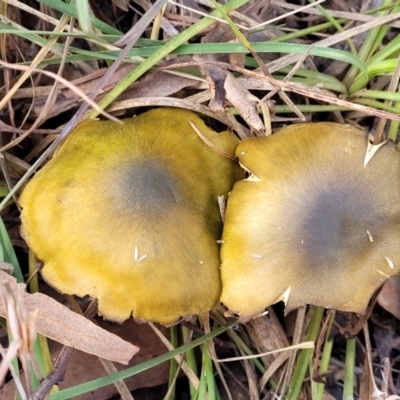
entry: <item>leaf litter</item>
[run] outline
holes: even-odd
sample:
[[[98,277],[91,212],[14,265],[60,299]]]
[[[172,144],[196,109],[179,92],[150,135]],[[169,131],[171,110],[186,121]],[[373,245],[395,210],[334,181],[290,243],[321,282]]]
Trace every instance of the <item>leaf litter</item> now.
[[[15,282],[17,280],[1,270],[0,272],[0,283],[1,287],[8,287],[10,292],[20,299],[21,305],[28,313],[35,313],[36,327],[37,332],[58,342],[64,345],[78,349],[87,353],[96,355],[100,357],[125,364],[139,351],[139,348],[100,328],[84,317],[70,310],[51,298],[41,293],[37,293],[31,294],[26,292],[24,284]],[[0,316],[7,317],[6,297],[7,295],[3,293],[3,300],[0,304]]]
[[[297,113],[276,96],[267,106],[271,113],[269,120],[263,122],[259,113],[260,104],[269,91],[280,88],[303,110],[320,104],[333,106],[328,117],[356,125],[365,125],[367,114],[382,122],[386,118],[398,120],[393,102],[384,106],[365,100],[360,91],[352,96],[321,86],[297,82],[296,68],[303,67],[320,73],[339,66],[340,62],[321,62],[320,58],[309,56],[304,60],[297,54],[271,56],[266,53],[260,54],[273,78],[266,76],[254,64],[250,70],[243,55],[237,59],[223,55],[169,55],[141,79],[129,84],[127,90],[115,99],[107,111],[122,117],[127,109],[168,105],[191,109],[214,118],[236,131],[241,138],[263,131],[266,124],[277,124],[298,120]],[[7,164],[14,182],[18,181],[38,155],[59,136],[59,129],[83,103],[79,91],[88,96],[97,91],[93,99],[97,102],[109,94],[125,76],[136,70],[136,63],[121,63],[134,60],[119,58],[115,64],[118,68],[113,73],[100,56],[92,60],[78,59],[72,68],[57,72],[80,90],[59,84],[55,91],[55,103],[38,125],[33,121],[41,115],[42,108],[52,90],[52,86],[44,75],[39,73],[29,82],[30,73],[22,75],[16,69],[3,70],[3,96],[7,88],[14,88],[3,97],[3,105],[7,104],[8,112],[2,115],[1,125],[8,134],[3,141],[9,160]],[[341,398],[344,366],[343,336],[356,336],[361,343],[354,374],[360,398],[398,399],[400,383],[397,371],[399,348],[398,278],[393,278],[384,285],[377,299],[378,306],[372,301],[368,314],[363,317],[349,315],[342,319],[337,315],[334,323],[340,334],[336,335],[329,369],[322,378],[326,381],[325,398]],[[119,348],[114,348],[114,336],[109,336],[89,321],[62,306],[54,305],[49,298],[39,294],[29,295],[22,286],[1,273],[1,285],[10,284],[21,296],[29,311],[40,308],[36,321],[37,330],[68,345],[81,346],[90,354],[108,354],[110,358],[128,361],[128,356],[139,349],[122,341]],[[270,1],[248,1],[241,9],[230,14],[249,41],[272,40],[327,21],[321,17],[321,10],[313,4],[304,7],[278,0]],[[253,322],[263,326],[258,334],[250,333],[252,321],[246,329],[239,328],[240,333],[255,352],[265,352],[300,343],[312,318],[311,312],[294,311],[285,317],[279,305],[275,308],[278,318],[266,315]],[[342,32],[328,31],[328,36],[303,36],[302,42],[319,47],[337,46],[344,47],[343,42],[386,24],[392,29],[398,27],[398,12],[369,15],[361,8],[363,2],[333,2],[320,3],[334,18],[344,18],[351,21]],[[189,26],[199,18],[199,14],[191,11],[191,6],[208,15],[213,2],[203,1],[189,4],[189,9],[180,8],[180,3],[174,3],[159,15],[161,20],[159,32],[168,32],[167,38],[177,34],[182,27]],[[261,382],[262,375],[279,379],[282,366],[288,357],[273,356],[263,357],[264,372],[253,373],[251,364],[246,364],[246,376],[239,364],[231,368],[245,381]],[[145,1],[130,2],[113,0],[114,7],[107,11],[96,8],[96,16],[110,23],[110,16],[118,17],[120,21],[132,16],[129,6],[147,11],[153,5]],[[15,36],[16,41],[8,45],[15,52],[9,52],[4,60],[15,62],[19,57],[15,50],[20,45],[27,61],[31,59],[28,47],[23,47],[21,37]],[[270,388],[264,380],[258,390],[253,386],[249,393],[255,396],[268,398]],[[8,203],[2,214],[9,227],[16,225],[15,213]],[[300,60],[302,64],[291,70],[295,79],[288,80],[277,71]],[[133,44],[143,32],[134,31],[119,41],[119,45]],[[217,355],[233,357],[238,350],[228,350],[222,345],[216,345]],[[21,12],[10,6],[9,21],[21,22]],[[138,334],[149,338],[149,332],[140,332],[142,329],[122,326],[118,334],[122,336],[131,329],[138,330]],[[273,24],[265,31],[260,24],[279,16],[281,25]],[[165,371],[159,374],[154,372],[154,384],[166,382]],[[135,338],[141,350],[133,359],[143,354],[148,343]],[[310,398],[310,388],[305,383],[299,398]],[[234,34],[222,39],[222,37],[211,42],[226,42],[238,40]],[[371,87],[383,85],[383,76],[370,81]],[[85,377],[84,381],[101,376],[100,369]],[[63,53],[48,45],[47,50],[61,58]],[[9,230],[14,243],[20,243],[14,228]],[[44,12],[37,10],[40,24],[45,25]],[[38,64],[47,58],[44,51],[36,60]],[[23,2],[7,0],[6,4],[21,6]],[[367,322],[372,335],[370,340],[364,328]],[[83,356],[77,363],[86,366],[89,362]],[[202,34],[206,45],[208,35],[213,35],[211,30]],[[343,81],[342,72],[337,72],[335,79]],[[314,111],[313,119],[326,118]],[[134,21],[139,21],[139,13],[132,12]],[[23,169],[13,170],[11,156],[14,163]],[[62,322],[54,320],[52,315],[61,316]],[[225,111],[233,109],[237,119]],[[311,112],[303,111],[306,118],[311,119]],[[274,329],[264,330],[267,324],[273,324]],[[76,378],[68,382],[67,387],[76,383]],[[110,398],[113,392],[98,398]],[[90,37],[91,49],[96,40]],[[372,133],[377,124],[370,123]],[[77,24],[74,32],[81,34]],[[238,383],[234,380],[230,380],[231,386]],[[371,348],[371,340],[378,351]],[[150,377],[146,385],[153,384]],[[393,363],[384,362],[390,357]],[[128,385],[131,391],[137,387]],[[155,337],[149,342],[157,343]],[[32,156],[26,158],[28,150]],[[15,79],[21,79],[17,85]]]

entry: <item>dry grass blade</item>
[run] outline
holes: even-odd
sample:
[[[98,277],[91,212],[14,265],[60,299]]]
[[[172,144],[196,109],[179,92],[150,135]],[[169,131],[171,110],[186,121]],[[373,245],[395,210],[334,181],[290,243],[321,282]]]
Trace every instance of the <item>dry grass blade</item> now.
[[[154,4],[146,13],[140,20],[140,21],[133,26],[130,31],[126,33],[123,37],[114,43],[117,46],[126,46],[130,49],[133,45],[140,37],[149,24],[157,15],[162,9],[169,0],[157,0]],[[119,62],[116,63],[119,65]]]
[[[241,82],[237,79],[229,72],[227,72],[224,87],[226,94],[226,98],[238,111],[241,116],[255,133],[259,136],[265,136],[265,127],[257,111],[257,106],[259,102],[259,99],[242,86]]]
[[[345,31],[331,36],[327,38],[314,43],[314,46],[319,47],[328,47],[346,40],[355,36],[361,33],[366,32],[370,30],[375,27],[384,25],[396,20],[400,18],[400,12],[395,13],[387,16],[376,17],[371,21],[353,28],[346,30]],[[276,71],[286,66],[296,62],[302,56],[298,54],[290,54],[282,57],[267,64],[268,69],[272,72]]]
[[[118,56],[114,63],[112,64],[93,90],[89,97],[93,101],[123,62],[129,51],[134,45],[152,20],[159,12],[168,0],[157,0],[155,4],[151,7],[135,26],[122,38],[114,43],[117,46],[125,46]],[[88,105],[84,103],[75,114],[75,118],[78,122],[87,109]],[[64,133],[67,135],[68,131]]]
[[[28,360],[32,351],[33,345],[36,339],[36,321],[38,313],[38,310],[28,310],[23,303],[22,293],[17,290],[15,291],[9,284],[5,284],[0,287],[4,307],[6,311],[5,315],[8,322],[8,328],[14,340],[20,343],[18,350],[24,369],[27,369]]]
[[[51,87],[50,92],[45,101],[44,105],[41,109],[37,118],[30,128],[15,140],[10,142],[7,146],[0,146],[10,148],[21,142],[25,138],[31,134],[34,129],[35,129],[48,119],[48,115],[51,109],[53,108],[56,101],[57,93],[59,87],[60,81],[56,79]],[[68,50],[72,40],[69,36],[66,41],[65,46],[63,53],[62,60],[58,69],[57,76],[62,76],[62,73],[65,67]],[[3,173],[7,169],[2,165]],[[13,188],[11,184],[7,182],[10,189]],[[15,204],[19,204],[16,200],[14,195]]]
[[[258,353],[262,353],[286,347],[290,344],[286,336],[286,333],[283,328],[280,321],[272,307],[268,307],[268,314],[263,315],[249,321],[245,326],[245,328],[250,339]],[[266,370],[270,366],[279,355],[280,354],[272,354],[261,358]],[[277,379],[276,375],[273,379]]]
[[[368,325],[367,321],[364,325],[364,329],[363,330],[365,339],[366,349],[366,361],[368,370],[368,374],[369,378],[371,381],[371,383],[373,389],[371,394],[370,392],[371,398],[372,399],[381,399],[383,394],[378,388],[374,380],[372,356],[372,351],[370,337],[368,329]]]
[[[175,361],[176,359],[177,363],[181,365],[183,370],[188,378],[195,389],[198,389],[199,385],[199,379],[180,354],[179,356],[175,356]],[[162,334],[162,333],[153,323],[149,322],[149,324],[153,330],[157,335],[169,351],[173,350],[174,348],[167,338]]]
[[[237,157],[234,156],[222,150],[217,147],[206,138],[194,124],[191,120],[189,123],[194,131],[205,144],[224,157],[230,159],[234,161],[237,161]]]
[[[396,68],[392,76],[388,89],[389,92],[396,92],[399,85],[400,75],[400,62],[398,62],[396,66]],[[374,135],[374,143],[375,145],[381,142],[384,134],[384,130],[385,126],[387,120],[384,118],[380,118],[377,125],[375,137]],[[385,100],[385,104],[392,105],[393,102],[389,100]],[[400,57],[398,57],[398,61],[400,61]]]
[[[257,77],[260,79],[265,80],[274,84],[278,86],[279,85],[281,86],[282,90],[291,91],[295,93],[331,104],[348,108],[357,111],[364,113],[364,114],[393,120],[400,121],[400,115],[382,110],[378,110],[371,107],[364,106],[340,99],[329,96],[319,93],[315,93],[304,86],[299,84],[278,81],[278,80],[250,71],[241,69],[243,70],[239,71],[247,75]]]
[[[223,123],[235,130],[240,129],[240,131],[245,133],[243,137],[250,136],[248,129],[234,121],[229,117],[230,113],[229,112],[223,113],[214,112],[204,105],[192,102],[185,99],[181,99],[169,97],[149,97],[147,98],[142,98],[118,101],[106,109],[110,112],[130,108],[153,106],[162,106],[182,108],[194,111],[200,114],[206,115]]]
[[[39,72],[52,78],[62,83],[71,90],[73,91],[84,100],[97,111],[111,120],[116,122],[121,123],[121,121],[113,116],[104,111],[88,96],[78,88],[70,83],[68,80],[52,72],[38,69],[33,67],[28,67],[22,66],[15,64],[11,64],[0,60],[0,64],[4,67],[16,70],[25,71],[30,73],[35,72]],[[22,135],[15,140],[4,146],[0,150],[1,152],[5,151],[19,143],[26,137],[26,133]],[[0,103],[0,109],[2,104]]]
[[[306,313],[306,307],[303,307],[297,310],[296,320],[293,337],[292,343],[296,346],[300,342],[304,329],[304,325]],[[286,391],[293,373],[297,352],[298,351],[294,351],[290,353],[288,365],[284,378],[281,390],[281,392],[283,395]]]
[[[204,17],[210,18],[218,22],[225,24],[227,24],[227,21],[221,18],[216,17],[206,13],[200,11],[200,10],[190,7],[184,5],[170,0],[169,3],[177,6],[183,9],[187,10]],[[244,30],[248,30],[248,28],[247,27],[242,25],[236,24],[237,27]],[[208,5],[208,6],[213,7],[213,3],[210,1]]]
[[[375,21],[377,17],[367,15],[360,13],[344,11],[339,11],[331,9],[325,9],[332,17],[349,19],[348,20],[352,21],[369,22]],[[315,15],[319,16],[323,14],[317,9],[312,7],[308,7],[308,8],[294,4],[279,0],[271,0],[271,4],[276,5],[282,8],[286,9],[295,10],[295,12],[299,12],[299,8],[305,14]],[[400,28],[400,22],[393,21],[386,24],[392,27]],[[316,1],[313,5],[318,3]]]
[[[300,344],[290,346],[259,354],[239,357],[234,357],[223,359],[218,359],[214,361],[222,363],[225,362],[230,362],[260,358],[264,356],[278,353],[288,351],[304,349],[313,349],[314,347],[314,342],[312,341],[307,341],[309,342],[298,343]]]
[[[252,27],[250,31],[255,31],[263,27],[274,23],[283,19],[285,19],[290,16],[301,12],[306,12],[306,10],[316,7],[314,6],[325,2],[325,0],[319,0],[303,6],[295,6],[293,11],[280,15],[278,17],[270,19],[266,21]],[[278,6],[282,7],[283,6],[280,1]]]
[[[263,391],[265,386],[277,370],[289,359],[290,355],[289,353],[283,353],[278,356],[269,366],[267,370],[262,377],[259,382],[258,385],[259,392]]]
[[[31,372],[32,374],[30,363],[34,343],[36,339],[36,319],[38,314],[38,310],[29,310],[24,305],[21,292],[13,288],[8,283],[0,286],[1,303],[5,310],[5,314],[8,324],[8,330],[13,339],[6,354],[3,355],[3,360],[0,369],[0,386],[3,381],[5,376],[4,372],[11,367],[13,358],[18,355],[25,373],[26,381],[26,385],[29,395]]]
[[[0,365],[0,387],[2,386],[5,380],[6,375],[10,367],[11,369],[12,367],[12,361],[17,355],[22,342],[21,340],[13,340],[7,349],[5,349],[0,345],[0,353],[2,357],[2,359]],[[19,377],[18,380],[22,388],[22,385],[19,380]]]
[[[39,19],[55,26],[59,26],[59,20],[28,5],[23,3],[18,0],[3,0],[3,3],[6,3],[22,10]],[[86,40],[100,45],[104,48],[110,50],[115,50],[119,48],[109,44],[102,41],[101,42],[92,37],[87,37]],[[76,35],[83,35],[83,32],[79,29],[73,26],[73,24],[67,23],[64,28]],[[3,21],[7,23],[22,30],[25,30],[24,27],[16,25],[13,21],[7,20],[4,16],[0,16],[0,18],[5,20]],[[81,62],[77,62],[78,66],[89,73],[91,72],[91,68],[85,63]],[[52,46],[51,50],[54,54],[61,55],[61,52]]]
[[[284,82],[257,72],[234,66],[224,63],[215,63],[223,65],[226,68],[241,73],[245,76],[248,76],[271,84],[274,88],[279,87],[281,91],[288,91],[318,100],[323,102],[363,113],[364,114],[388,119],[398,121],[400,121],[400,115],[398,114],[354,103],[331,96],[307,86],[299,83],[289,82]],[[164,69],[173,68],[190,65],[194,66],[199,64],[194,62],[181,64],[175,64],[164,68]],[[204,114],[209,115],[209,111]],[[220,120],[223,122],[221,118],[215,118]],[[195,111],[202,112],[202,111],[195,110]]]
[[[122,400],[134,400],[134,399],[124,381],[121,380],[114,383]],[[119,372],[115,366],[111,361],[103,359],[104,358],[99,357],[99,359],[108,375]]]
[[[10,102],[13,97],[15,93],[23,84],[26,80],[30,78],[33,72],[42,72],[37,67],[40,63],[48,54],[51,49],[58,39],[59,38],[55,37],[50,39],[46,45],[42,48],[31,63],[30,67],[21,67],[23,66],[9,64],[3,61],[1,65],[8,68],[23,71],[25,72],[22,75],[14,85],[10,88],[8,92],[0,102],[0,110],[2,110],[8,102]],[[62,31],[69,18],[63,17],[56,29],[56,31]]]
[[[253,367],[251,363],[247,360],[243,360],[243,363],[248,382],[249,393],[250,395],[250,400],[258,400],[260,399],[257,387],[257,380],[255,372]],[[242,350],[239,351],[243,354]]]

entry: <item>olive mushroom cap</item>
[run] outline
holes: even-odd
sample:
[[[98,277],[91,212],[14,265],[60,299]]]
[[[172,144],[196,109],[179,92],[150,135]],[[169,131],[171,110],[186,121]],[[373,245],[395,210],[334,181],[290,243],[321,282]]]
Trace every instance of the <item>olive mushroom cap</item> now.
[[[43,263],[42,275],[46,281],[61,292],[81,296],[89,295],[98,299],[99,311],[106,319],[121,322],[132,316],[141,321],[153,321],[168,325],[194,314],[205,314],[218,303],[221,287],[219,268],[220,264],[218,240],[222,230],[217,197],[228,194],[235,180],[241,177],[241,169],[235,162],[223,156],[203,142],[190,125],[190,120],[212,144],[232,155],[239,140],[230,132],[214,133],[195,113],[181,109],[163,108],[152,110],[136,117],[124,120],[123,125],[108,121],[85,121],[73,131],[46,166],[26,185],[20,199],[23,236],[29,245]]]
[[[308,304],[363,314],[373,293],[387,278],[400,273],[400,154],[394,143],[388,142],[381,146],[364,167],[364,161],[368,146],[367,136],[351,126],[332,123],[304,123],[286,127],[269,137],[245,139],[235,150],[240,163],[250,174],[248,178],[235,184],[228,200],[221,253],[222,266],[221,271],[223,288],[221,300],[231,311],[239,314],[242,321],[260,314],[267,307],[281,300],[285,302],[287,311]]]

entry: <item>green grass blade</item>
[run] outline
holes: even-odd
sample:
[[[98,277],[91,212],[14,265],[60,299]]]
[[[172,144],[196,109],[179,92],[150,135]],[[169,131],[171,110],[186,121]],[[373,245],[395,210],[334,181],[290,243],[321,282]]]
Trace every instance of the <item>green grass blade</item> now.
[[[172,390],[168,399],[173,400],[175,397],[175,376],[178,368],[178,364],[174,358],[173,357],[170,361],[169,379],[168,386],[170,388],[172,384],[174,386]],[[170,329],[170,341],[174,348],[178,348],[178,335],[177,326],[172,326]]]
[[[330,15],[328,11],[327,11],[319,4],[315,4],[315,8],[321,12],[321,13],[331,24],[338,32],[343,32],[344,30],[341,25],[335,18]],[[351,39],[346,40],[353,55],[357,56],[357,51]],[[315,3],[317,1],[315,0],[308,0],[310,4],[311,3]]]
[[[129,57],[148,57],[147,61],[153,58],[158,58],[155,60],[150,60],[155,64],[168,54],[184,55],[203,54],[218,54],[247,53],[248,49],[242,43],[219,43],[185,44],[180,45],[176,48],[172,49],[166,54],[166,47],[170,42],[162,46],[153,45],[133,49],[128,52],[125,62],[132,62]],[[367,72],[367,66],[356,57],[350,53],[342,50],[315,46],[310,50],[310,55],[341,61],[355,66],[360,70]],[[309,46],[300,44],[283,43],[259,42],[253,43],[249,43],[256,53],[268,52],[267,53],[303,54],[309,50]],[[70,47],[70,51],[74,54],[65,59],[70,62],[76,61],[97,60],[116,60],[120,51],[100,51],[96,52]],[[60,62],[61,58],[52,58],[54,59],[44,60],[40,65],[56,64]]]
[[[330,319],[328,323],[328,327],[325,336],[325,340],[321,357],[319,368],[319,375],[325,379],[324,375],[328,372],[329,368],[329,364],[333,347],[333,338],[329,339],[336,312],[333,312],[330,317]],[[325,384],[317,383],[317,389],[316,400],[322,400],[325,388]]]
[[[309,362],[311,358],[313,353],[313,349],[303,349],[300,354],[298,364],[295,371],[289,390],[287,398],[289,400],[296,400],[300,392],[301,388],[303,384],[306,373],[309,366]],[[325,309],[321,307],[317,307],[314,311],[305,341],[316,341],[320,330],[321,323]]]
[[[13,247],[7,231],[2,219],[0,217],[0,244],[2,251],[3,258],[2,261],[12,264],[14,268],[14,275],[18,282],[25,282],[21,271],[20,266]]]
[[[356,342],[356,338],[352,338],[347,340],[346,348],[345,369],[344,383],[343,394],[343,400],[354,400],[354,385],[355,363]]]
[[[185,354],[187,363],[194,373],[197,375],[198,371],[197,366],[197,362],[195,353],[195,349],[189,349]],[[190,395],[191,400],[195,397],[197,391],[190,381],[189,383]],[[182,336],[186,342],[188,335],[188,328],[181,326]]]
[[[377,37],[379,34],[381,27],[376,27],[367,32],[367,34],[358,52],[358,56],[361,61],[365,62],[372,55],[376,45],[377,41]],[[348,87],[351,85],[355,78],[358,74],[358,69],[356,66],[352,66],[347,73],[343,80],[344,84]],[[384,0],[383,4],[387,5],[391,3],[391,0]],[[381,15],[386,15],[386,12],[382,12]]]
[[[94,34],[93,26],[91,22],[90,7],[88,1],[89,0],[81,0],[76,3],[76,9],[78,17],[79,24],[83,32],[90,35],[90,36]]]
[[[217,336],[236,324],[237,320],[231,320],[228,324],[216,329],[212,332],[201,337],[192,342],[167,353],[130,368],[124,370],[114,374],[109,375],[105,377],[93,380],[89,382],[70,388],[61,391],[50,395],[50,400],[63,400],[89,392],[96,389],[106,386],[119,380],[125,379],[129,377],[154,367],[162,363],[170,360],[174,357],[196,347]]]
[[[60,0],[38,0],[38,2],[45,5],[66,15],[72,16],[73,18],[79,18],[77,9],[73,6],[67,3]],[[122,35],[122,33],[118,30],[98,19],[94,17],[91,17],[91,24],[98,29],[104,33],[115,35]]]
[[[216,400],[217,396],[216,391],[217,393],[216,381],[215,383],[214,375],[213,364],[212,360],[209,355],[208,343],[205,343],[202,345],[203,349],[203,363],[205,367],[204,371],[207,384],[207,389],[209,400]]]

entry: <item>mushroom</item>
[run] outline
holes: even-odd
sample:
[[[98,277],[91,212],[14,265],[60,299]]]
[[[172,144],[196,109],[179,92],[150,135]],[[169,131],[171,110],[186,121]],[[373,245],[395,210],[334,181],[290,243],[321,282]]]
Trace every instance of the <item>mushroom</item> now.
[[[221,301],[244,321],[258,315],[267,307],[281,300],[285,302],[287,311],[308,304],[363,314],[374,291],[390,277],[400,273],[400,155],[394,143],[386,142],[372,150],[377,150],[365,165],[364,160],[370,146],[366,135],[351,126],[325,122],[297,124],[283,128],[270,137],[250,138],[240,143],[235,151],[240,163],[249,173],[248,178],[236,183],[228,200],[221,253],[222,293]]]
[[[222,228],[217,196],[227,195],[235,181],[243,176],[237,163],[220,154],[204,142],[190,125],[190,120],[206,139],[224,152],[233,154],[239,140],[229,131],[218,133],[207,127],[197,114],[183,109],[159,108],[123,121],[123,125],[108,121],[85,121],[75,129],[44,168],[40,170],[24,189],[20,199],[23,235],[31,249],[44,264],[42,275],[49,284],[64,293],[97,298],[99,311],[106,319],[121,322],[133,315],[138,321],[153,321],[168,325],[195,314],[205,314],[218,303],[221,291],[219,245]]]

